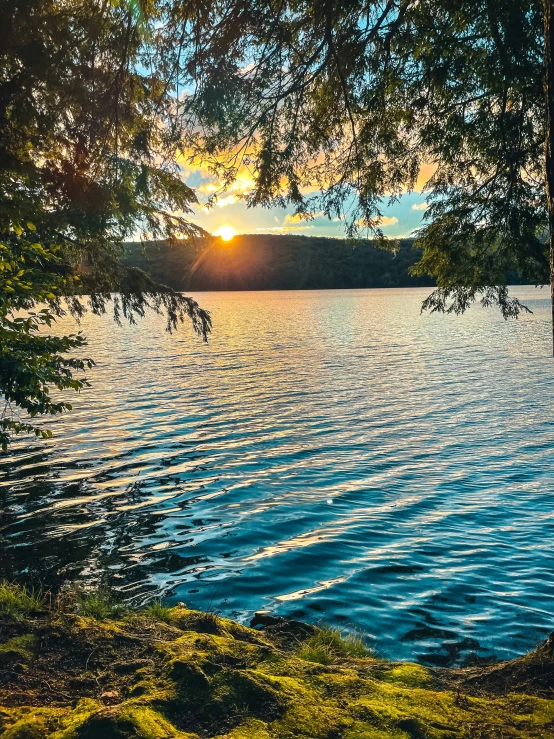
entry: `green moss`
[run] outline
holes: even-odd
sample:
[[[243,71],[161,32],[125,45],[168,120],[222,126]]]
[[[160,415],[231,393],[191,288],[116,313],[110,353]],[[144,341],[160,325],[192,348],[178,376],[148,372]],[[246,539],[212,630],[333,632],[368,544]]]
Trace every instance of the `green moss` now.
[[[225,633],[225,629],[216,615],[210,612],[205,613],[181,608],[172,609],[171,619],[176,626],[184,631],[194,631],[200,633],[215,634],[215,635]]]
[[[46,596],[42,591],[31,589],[4,581],[0,581],[0,619],[7,619],[20,620],[32,614],[44,610],[46,600]]]
[[[142,739],[195,739],[196,735],[179,731],[166,719],[158,712],[146,706],[128,706],[121,711],[115,720],[115,724],[124,736],[135,737]]]
[[[403,663],[388,670],[383,673],[381,679],[386,682],[397,683],[410,687],[425,687],[432,684],[432,679],[428,670],[419,664],[409,663]]]
[[[27,619],[23,636],[20,623],[10,623],[0,653],[29,661],[23,676],[9,669],[0,683],[0,739],[194,739],[418,739],[544,739],[554,735],[554,700],[550,698],[549,655],[542,653],[540,669],[545,670],[544,697],[516,692],[502,696],[503,682],[493,692],[468,695],[462,690],[466,676],[472,687],[481,673],[488,687],[499,673],[497,666],[455,672],[432,670],[410,663],[385,663],[370,656],[366,647],[329,629],[316,632],[300,649],[289,641],[247,628],[218,617],[178,608],[171,610],[170,624],[145,614],[118,620],[72,614],[60,619],[57,612],[36,622]],[[9,708],[13,694],[28,701],[27,707]],[[305,658],[325,647],[325,663]],[[529,660],[506,664],[514,674]],[[39,637],[47,648],[37,650]]]
[[[174,607],[171,611],[170,617],[171,623],[184,631],[231,637],[236,640],[248,642],[258,642],[262,641],[259,633],[240,624],[229,619],[220,617],[211,612],[203,612],[191,610],[181,607]]]
[[[258,718],[262,718],[277,715],[283,711],[288,699],[271,681],[265,674],[249,670],[235,670],[224,668],[211,679],[212,698],[214,709],[219,710],[222,716],[237,714],[249,715]]]
[[[46,737],[50,739],[76,739],[80,736],[79,732],[88,719],[98,713],[101,706],[96,701],[89,699],[81,699],[73,709],[69,708],[31,707],[27,706],[10,709],[4,708],[0,710],[0,736],[4,739],[42,739]]]
[[[532,699],[526,708],[531,711],[520,719],[514,711],[513,697],[501,698],[460,696],[451,692],[408,688],[371,680],[371,692],[357,701],[358,716],[367,720],[373,725],[392,732],[399,730],[416,739],[421,736],[430,739],[452,739],[456,737],[467,737],[467,727],[472,726],[475,736],[542,736],[541,730],[535,734],[534,729],[546,730],[554,717],[554,703],[548,700],[544,712],[541,699]]]
[[[59,718],[59,728],[50,735],[48,739],[77,739],[82,728],[90,718],[98,713],[101,708],[100,704],[96,701],[86,698],[79,701],[73,710],[64,715]]]
[[[13,637],[6,642],[0,645],[0,664],[17,659],[29,660],[33,658],[36,649],[38,644],[38,640],[36,636],[32,634]]]
[[[341,737],[345,730],[353,723],[349,715],[331,704],[320,701],[300,702],[290,707],[279,722],[274,723],[271,728],[275,730],[278,735],[286,737],[300,736],[312,739],[331,739],[331,737]]]
[[[377,728],[367,723],[354,721],[352,725],[346,728],[343,733],[343,739],[406,739],[406,733],[400,729],[394,729],[384,730],[380,728]]]
[[[250,719],[244,724],[234,729],[226,735],[223,739],[272,739],[272,737],[268,731],[267,723],[254,719]]]
[[[22,707],[13,709],[5,708],[0,709],[0,736],[4,739],[40,739],[51,736],[65,710],[62,709]]]

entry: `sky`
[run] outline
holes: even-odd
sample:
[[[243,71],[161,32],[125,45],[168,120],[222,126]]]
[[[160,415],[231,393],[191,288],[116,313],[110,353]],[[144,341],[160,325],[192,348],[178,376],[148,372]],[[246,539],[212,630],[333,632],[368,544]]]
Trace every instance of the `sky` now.
[[[301,220],[294,216],[294,208],[248,208],[241,197],[251,189],[252,181],[248,173],[244,171],[230,188],[219,196],[216,204],[209,208],[197,206],[191,219],[210,233],[228,238],[235,234],[300,234],[308,236],[345,237],[344,223],[337,219],[333,221],[322,215],[311,221]],[[397,202],[389,206],[385,203],[383,207],[384,217],[380,227],[385,235],[394,238],[408,238],[421,225],[426,208],[425,194],[422,192],[425,181],[432,172],[429,168],[424,168],[421,179],[417,184],[414,192],[407,193]],[[215,178],[202,168],[184,168],[185,182],[195,190],[201,204],[206,203],[220,185]]]

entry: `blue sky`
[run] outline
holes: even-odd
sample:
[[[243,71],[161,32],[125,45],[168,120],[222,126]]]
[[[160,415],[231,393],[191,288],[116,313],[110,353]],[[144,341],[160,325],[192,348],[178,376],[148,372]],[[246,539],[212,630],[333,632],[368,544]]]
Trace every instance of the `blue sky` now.
[[[238,234],[247,233],[302,234],[308,236],[328,236],[344,238],[344,224],[339,220],[331,221],[323,216],[316,217],[313,221],[298,220],[293,217],[293,208],[247,208],[245,202],[240,198],[251,188],[252,180],[246,172],[224,193],[220,195],[215,205],[208,209],[201,206],[196,208],[192,220],[211,233],[217,233],[223,228],[232,229]],[[383,208],[384,218],[381,227],[384,234],[391,237],[408,237],[421,225],[425,210],[425,195],[421,192],[422,186],[415,192],[407,193],[397,202],[390,206]],[[194,188],[201,202],[205,202],[218,188],[219,183],[208,173],[200,169],[187,169],[186,174],[187,184]]]

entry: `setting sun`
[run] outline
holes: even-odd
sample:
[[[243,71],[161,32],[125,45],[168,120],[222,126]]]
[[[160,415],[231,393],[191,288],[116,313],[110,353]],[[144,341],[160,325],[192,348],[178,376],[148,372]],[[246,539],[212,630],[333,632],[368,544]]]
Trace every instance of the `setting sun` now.
[[[215,234],[216,236],[220,236],[224,241],[228,241],[232,239],[236,235],[236,231],[233,227],[228,225],[223,225]]]

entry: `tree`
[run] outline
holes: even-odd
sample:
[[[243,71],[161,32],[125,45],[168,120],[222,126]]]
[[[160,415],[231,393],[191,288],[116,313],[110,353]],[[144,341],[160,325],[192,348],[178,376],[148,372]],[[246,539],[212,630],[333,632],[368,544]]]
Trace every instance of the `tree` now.
[[[423,305],[428,309],[460,313],[479,297],[484,305],[497,304],[507,319],[527,309],[507,293],[506,276],[513,272],[532,282],[554,281],[554,228],[554,167],[552,151],[554,110],[554,78],[552,62],[552,0],[348,0],[337,4],[318,0],[285,1],[231,0],[213,6],[212,32],[196,52],[195,89],[189,108],[204,124],[196,150],[213,169],[233,178],[240,166],[248,166],[256,179],[249,204],[292,204],[305,218],[317,211],[345,219],[349,233],[368,227],[383,241],[379,228],[383,200],[396,198],[414,186],[425,162],[436,167],[427,184],[429,205],[426,224],[416,239],[424,254],[415,272],[435,276],[438,288]],[[547,240],[550,225],[550,255]]]
[[[39,415],[59,413],[71,406],[53,395],[52,390],[81,389],[87,382],[81,373],[92,365],[92,360],[79,358],[86,339],[79,334],[56,338],[47,331],[66,309],[78,318],[87,307],[80,294],[88,294],[88,306],[94,313],[103,313],[111,301],[116,320],[135,320],[149,308],[165,313],[170,331],[188,316],[196,332],[205,338],[210,330],[210,316],[194,301],[152,281],[141,271],[123,268],[120,261],[124,240],[142,231],[155,238],[204,233],[186,219],[197,197],[181,180],[177,158],[184,139],[178,123],[175,93],[163,59],[157,54],[156,29],[162,20],[163,6],[154,2],[148,5],[46,0],[0,1],[0,37],[0,387],[5,403],[0,420],[0,444],[5,450],[13,432],[30,431],[46,436],[50,434],[33,420]]]

